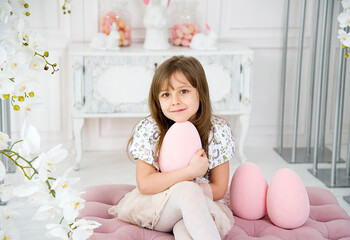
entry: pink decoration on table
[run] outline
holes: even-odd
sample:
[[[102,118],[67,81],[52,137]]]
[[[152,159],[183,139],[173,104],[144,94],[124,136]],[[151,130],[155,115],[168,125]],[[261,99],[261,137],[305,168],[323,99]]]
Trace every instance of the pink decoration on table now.
[[[119,50],[120,35],[117,29],[115,21],[112,25],[110,34],[108,35],[107,35],[103,33],[98,33],[92,37],[91,41],[89,45],[91,47],[95,49],[102,50]]]
[[[143,0],[144,4],[147,5],[149,4],[150,0]],[[168,5],[169,7],[170,1],[171,0],[168,0],[167,6]]]
[[[202,148],[201,141],[199,134],[195,126],[191,122],[188,121],[180,123],[175,123],[170,127],[165,136],[162,145],[159,155],[159,164],[161,172],[166,172],[186,167],[189,163],[192,157],[198,150]]]
[[[179,38],[175,38],[177,39],[173,40],[173,45],[179,46],[180,45],[182,40]]]
[[[245,219],[254,220],[262,218],[266,213],[266,196],[268,185],[266,180],[262,172],[256,164],[248,162],[239,166],[235,172],[232,178],[230,189],[230,196],[231,208],[235,215]]]
[[[299,176],[293,171],[290,169],[284,168],[277,171],[273,176],[270,183],[267,194],[267,210],[270,220],[276,225],[282,228],[290,229],[297,228],[303,225],[307,220],[309,216],[310,208],[309,200],[307,192]]]
[[[210,27],[206,22],[205,26],[208,31],[211,31]]]
[[[182,39],[184,40],[181,40],[181,45],[185,47],[189,47],[190,43],[190,40],[186,39]]]
[[[110,10],[107,14],[107,16],[111,18],[112,19],[116,18],[116,16],[117,16],[115,12],[111,11]]]
[[[205,24],[208,34],[200,33],[195,33],[191,41],[190,46],[192,48],[198,50],[214,50],[218,49],[218,45],[217,41],[218,37],[215,31],[214,31],[210,28],[208,24]]]
[[[194,35],[201,31],[200,30],[198,23],[190,24],[185,23],[183,24],[176,24],[173,26],[172,33],[172,44],[178,46],[180,46],[189,47],[189,46]]]
[[[109,35],[111,31],[111,27],[113,23],[116,23],[116,28],[118,32],[120,35],[119,46],[129,46],[131,41],[130,40],[130,28],[125,21],[125,20],[120,17],[117,12],[112,11],[110,11],[102,17],[101,22],[101,31],[106,34]]]

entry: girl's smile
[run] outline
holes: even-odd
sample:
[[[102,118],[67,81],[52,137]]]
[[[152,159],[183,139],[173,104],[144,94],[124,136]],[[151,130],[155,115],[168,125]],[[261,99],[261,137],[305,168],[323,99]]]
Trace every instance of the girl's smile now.
[[[194,116],[198,110],[199,106],[199,97],[198,90],[192,86],[185,76],[181,72],[177,72],[172,75],[168,84],[165,82],[163,85],[159,94],[159,100],[163,114],[168,118],[176,122],[182,122],[190,120]]]
[[[173,111],[174,112],[181,112],[185,110],[186,109],[181,109]]]

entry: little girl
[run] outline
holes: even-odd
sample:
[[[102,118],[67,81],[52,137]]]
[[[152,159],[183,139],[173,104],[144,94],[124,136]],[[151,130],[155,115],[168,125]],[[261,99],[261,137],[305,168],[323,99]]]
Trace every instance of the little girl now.
[[[233,159],[234,143],[230,128],[226,122],[212,114],[208,85],[203,67],[198,60],[192,57],[174,56],[160,65],[154,75],[149,93],[149,106],[151,115],[140,122],[136,127],[133,135],[128,144],[129,151],[137,161],[136,172],[137,188],[128,194],[115,206],[109,209],[109,213],[114,215],[120,219],[147,228],[165,232],[173,232],[176,239],[214,240],[221,239],[229,232],[233,224],[233,218],[231,210],[219,200],[225,196],[229,181],[229,160]],[[187,167],[169,172],[160,172],[158,164],[158,156],[165,134],[174,122],[189,121],[195,125],[199,133],[203,147],[194,154]]]

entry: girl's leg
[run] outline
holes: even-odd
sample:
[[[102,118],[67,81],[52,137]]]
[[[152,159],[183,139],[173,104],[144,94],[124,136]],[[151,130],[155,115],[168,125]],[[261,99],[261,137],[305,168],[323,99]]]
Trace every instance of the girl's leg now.
[[[184,223],[183,219],[182,219],[176,223],[173,228],[173,233],[176,240],[192,240],[192,238],[189,233]]]
[[[196,183],[187,181],[188,182],[181,182],[173,186],[176,187],[175,188],[164,207],[159,220],[155,227],[156,230],[167,232],[171,231],[177,222],[183,218],[183,222],[189,233],[194,240],[219,240],[220,236],[216,226],[212,218],[209,213],[207,205],[202,191]]]

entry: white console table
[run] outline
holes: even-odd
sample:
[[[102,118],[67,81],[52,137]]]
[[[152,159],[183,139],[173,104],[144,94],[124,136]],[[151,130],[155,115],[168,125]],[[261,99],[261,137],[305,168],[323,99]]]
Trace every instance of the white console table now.
[[[147,101],[149,88],[155,69],[165,60],[174,55],[190,55],[196,57],[202,64],[205,70],[209,86],[213,110],[214,114],[224,116],[234,116],[231,127],[237,121],[239,129],[238,134],[234,133],[236,140],[236,151],[235,155],[242,162],[247,161],[242,149],[247,135],[251,108],[251,69],[253,58],[253,52],[246,47],[232,43],[220,43],[217,51],[200,51],[182,47],[173,47],[166,51],[152,51],[143,49],[142,44],[134,44],[116,51],[100,51],[90,48],[87,43],[70,43],[69,49],[70,73],[72,85],[72,113],[73,129],[76,151],[75,169],[79,170],[82,154],[82,147],[81,132],[85,118],[138,117],[149,115]]]

